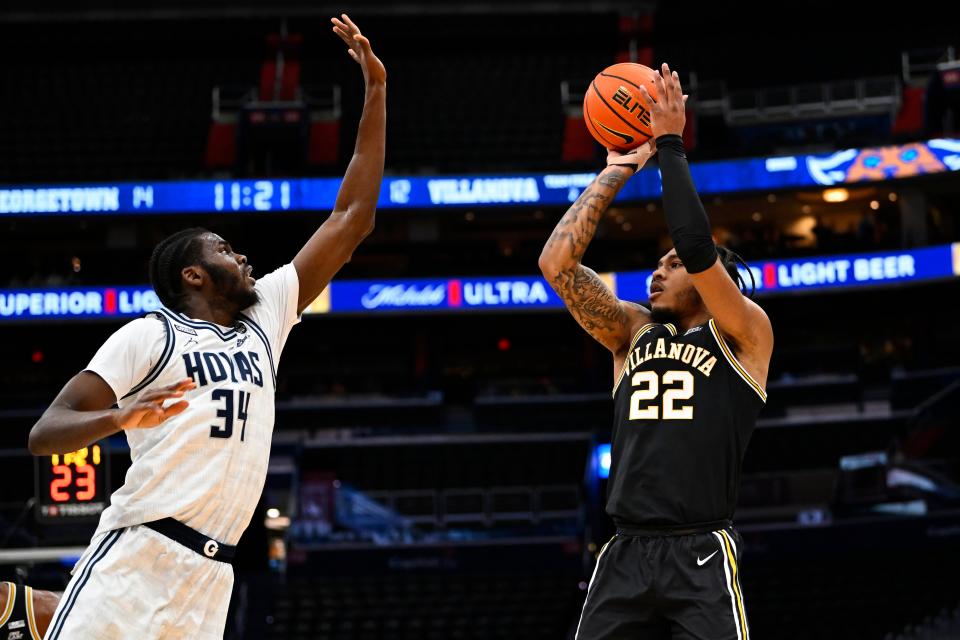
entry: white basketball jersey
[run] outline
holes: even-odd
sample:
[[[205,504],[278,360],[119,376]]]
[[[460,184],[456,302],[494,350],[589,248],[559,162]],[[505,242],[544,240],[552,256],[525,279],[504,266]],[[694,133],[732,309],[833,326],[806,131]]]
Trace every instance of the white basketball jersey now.
[[[275,415],[274,400],[277,362],[290,330],[300,319],[297,314],[299,281],[294,267],[290,263],[261,278],[256,284],[260,302],[243,311],[233,328],[193,319],[164,308],[149,316],[131,321],[111,336],[86,368],[100,376],[113,388],[121,409],[147,391],[191,377],[198,386],[184,395],[189,408],[154,428],[126,430],[132,461],[123,485],[111,496],[110,505],[102,514],[97,533],[171,517],[210,537],[234,546],[248,525],[260,497],[266,476]]]

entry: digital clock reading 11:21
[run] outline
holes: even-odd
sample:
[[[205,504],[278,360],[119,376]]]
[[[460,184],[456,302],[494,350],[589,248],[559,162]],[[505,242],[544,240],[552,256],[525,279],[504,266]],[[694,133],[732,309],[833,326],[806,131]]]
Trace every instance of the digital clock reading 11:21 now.
[[[290,183],[286,181],[278,181],[261,180],[257,181],[244,181],[224,183],[219,182],[214,184],[214,206],[217,211],[230,210],[234,211],[253,210],[257,211],[286,210],[290,208]]]

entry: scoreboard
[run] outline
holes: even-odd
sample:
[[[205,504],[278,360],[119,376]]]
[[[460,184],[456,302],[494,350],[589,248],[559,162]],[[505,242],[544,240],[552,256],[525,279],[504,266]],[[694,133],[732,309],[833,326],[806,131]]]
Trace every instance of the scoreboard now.
[[[83,522],[97,519],[108,504],[109,492],[109,456],[106,441],[102,441],[74,452],[36,458],[36,516],[38,521],[48,523]]]
[[[148,214],[316,211],[333,209],[342,179],[334,177],[292,178],[285,179],[168,181],[164,182],[40,185],[0,185],[0,216]],[[847,149],[823,155],[801,155],[692,163],[691,174],[701,196],[801,188],[818,188],[895,180],[960,170],[960,139],[935,139],[926,141],[879,148]],[[569,205],[597,175],[593,173],[540,173],[532,174],[404,176],[384,176],[377,205],[378,209],[425,209],[515,205]],[[616,200],[621,203],[654,200],[661,198],[661,181],[658,170],[650,168],[638,172],[621,190]]]

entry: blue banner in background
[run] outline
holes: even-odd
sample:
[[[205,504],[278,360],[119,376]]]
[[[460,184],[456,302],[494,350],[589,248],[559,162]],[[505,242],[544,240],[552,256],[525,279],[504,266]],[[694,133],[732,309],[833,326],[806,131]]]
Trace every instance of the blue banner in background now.
[[[751,261],[749,274],[744,268],[739,269],[746,283],[755,282],[757,294],[780,293],[794,291],[808,291],[913,282],[960,276],[960,243],[908,250],[789,259]],[[652,270],[616,273],[616,293],[623,299],[641,302],[647,300],[652,274]]]
[[[0,320],[19,319],[96,318],[125,317],[134,317],[159,308],[160,304],[158,297],[150,287],[141,286],[57,289],[14,289],[0,290]]]
[[[514,277],[483,277],[334,281],[304,313],[311,314],[330,314],[448,312],[512,310],[561,309],[564,304],[541,276],[518,276]],[[834,289],[905,284],[960,276],[960,243],[908,250],[776,260],[758,261],[750,265],[758,295],[795,291],[812,292]],[[159,308],[159,300],[150,287],[105,287],[62,289],[0,290],[0,320],[132,317]],[[602,278],[621,299],[639,302],[647,301],[652,270],[601,274]],[[741,273],[749,282],[750,273]]]
[[[419,311],[448,308],[447,279],[417,279],[416,280],[366,281],[340,281],[329,285],[329,312],[365,312],[401,310],[410,311]],[[323,313],[324,309],[316,309],[315,312]]]
[[[464,278],[417,280],[389,280],[339,281],[330,284],[329,312],[411,311],[434,310],[507,309],[538,308],[558,308],[563,306],[562,301],[543,279],[537,275],[499,278]]]
[[[0,216],[165,214],[169,213],[267,212],[332,210],[341,178],[293,178],[281,180],[258,180],[119,183],[96,185],[39,185],[0,187]],[[934,139],[927,142],[858,150],[852,149],[824,155],[805,155],[695,163],[690,168],[702,196],[795,188],[809,188],[898,179],[960,170],[960,139]],[[431,209],[436,208],[521,205],[563,205],[574,201],[595,176],[594,172],[482,176],[385,177],[377,207],[384,209]],[[637,174],[618,195],[618,202],[653,200],[662,195],[658,170],[648,169]]]

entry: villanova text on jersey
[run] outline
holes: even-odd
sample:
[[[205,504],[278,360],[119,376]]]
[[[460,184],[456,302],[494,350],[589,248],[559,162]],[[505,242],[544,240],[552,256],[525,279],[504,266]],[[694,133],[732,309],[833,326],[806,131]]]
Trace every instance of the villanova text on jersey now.
[[[615,405],[607,511],[619,526],[673,526],[731,520],[736,502],[742,460],[766,394],[742,366],[712,320],[680,334],[673,324],[647,324],[636,333],[613,390]]]
[[[653,341],[647,342],[641,347],[636,347],[630,351],[624,365],[621,377],[628,376],[636,369],[649,360],[656,358],[670,358],[691,366],[692,368],[709,377],[711,372],[717,361],[716,357],[703,347],[688,343],[686,344],[674,342],[668,344],[665,338],[657,338],[654,345]]]

